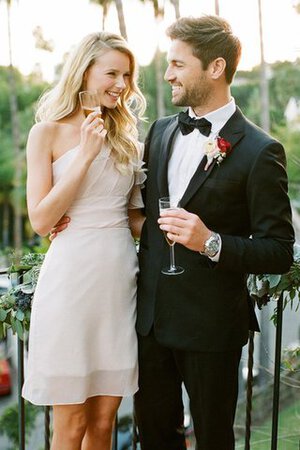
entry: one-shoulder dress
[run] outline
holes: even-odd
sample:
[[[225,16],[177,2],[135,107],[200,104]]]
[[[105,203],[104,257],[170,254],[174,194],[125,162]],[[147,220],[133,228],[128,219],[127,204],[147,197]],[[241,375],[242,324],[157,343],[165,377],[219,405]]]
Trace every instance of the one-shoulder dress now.
[[[126,174],[122,174],[116,167],[109,150],[105,147],[92,163],[73,203],[66,213],[71,219],[70,225],[53,240],[43,262],[33,300],[30,329],[28,358],[23,389],[23,397],[33,403],[40,405],[50,405],[83,403],[87,398],[98,395],[125,396],[133,395],[138,388],[137,340],[135,331],[136,311],[136,278],[139,271],[135,244],[128,225],[128,208],[139,208],[143,206],[140,187],[145,178],[143,172],[133,168]],[[54,185],[68,169],[79,147],[74,147],[52,164]]]

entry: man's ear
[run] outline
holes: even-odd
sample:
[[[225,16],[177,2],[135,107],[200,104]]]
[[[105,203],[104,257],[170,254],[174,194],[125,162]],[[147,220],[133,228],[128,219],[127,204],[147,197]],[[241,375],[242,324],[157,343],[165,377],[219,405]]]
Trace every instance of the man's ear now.
[[[209,64],[209,71],[212,79],[216,80],[218,79],[225,73],[226,63],[225,59],[221,57],[220,57],[218,58],[217,58]]]

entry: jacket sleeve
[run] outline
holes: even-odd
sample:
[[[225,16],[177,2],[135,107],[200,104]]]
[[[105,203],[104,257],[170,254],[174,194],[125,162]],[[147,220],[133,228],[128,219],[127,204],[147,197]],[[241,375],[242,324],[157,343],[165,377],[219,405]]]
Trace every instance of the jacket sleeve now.
[[[285,167],[286,163],[285,153],[281,144],[275,141],[271,141],[264,147],[255,160],[248,178],[247,189],[247,205],[249,213],[251,230],[251,237],[247,238],[222,234],[222,248],[218,268],[234,271],[257,274],[262,273],[284,273],[288,271],[293,261],[293,254],[294,232],[292,225],[290,201],[288,195],[288,189],[287,176]]]

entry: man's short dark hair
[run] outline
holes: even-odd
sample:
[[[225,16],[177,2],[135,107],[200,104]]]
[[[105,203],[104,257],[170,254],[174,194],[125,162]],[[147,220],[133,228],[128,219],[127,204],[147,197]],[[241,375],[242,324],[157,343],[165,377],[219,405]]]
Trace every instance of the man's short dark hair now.
[[[227,83],[230,84],[236,71],[241,54],[241,44],[239,38],[232,33],[231,25],[225,20],[217,16],[208,15],[198,18],[187,17],[179,19],[167,29],[167,34],[172,40],[177,39],[191,45],[194,56],[201,60],[204,70],[206,70],[209,64],[218,57],[222,57],[226,62],[225,75]]]

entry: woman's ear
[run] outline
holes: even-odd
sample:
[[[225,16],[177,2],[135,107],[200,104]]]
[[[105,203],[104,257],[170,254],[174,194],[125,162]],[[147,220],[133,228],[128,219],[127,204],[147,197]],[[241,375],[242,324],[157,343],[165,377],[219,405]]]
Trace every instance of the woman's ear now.
[[[221,57],[219,57],[210,63],[209,68],[211,78],[216,80],[218,79],[225,73],[226,63],[225,59]]]

